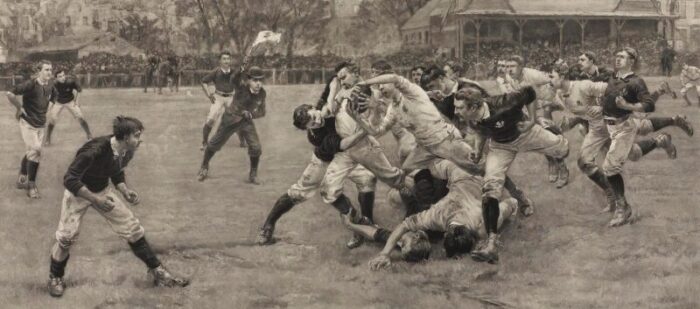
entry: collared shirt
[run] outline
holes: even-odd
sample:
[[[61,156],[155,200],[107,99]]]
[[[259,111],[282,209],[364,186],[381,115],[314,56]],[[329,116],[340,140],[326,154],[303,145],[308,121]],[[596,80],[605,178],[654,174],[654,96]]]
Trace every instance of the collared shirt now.
[[[80,188],[85,187],[92,192],[99,192],[105,189],[109,185],[109,181],[116,185],[125,181],[125,175],[124,170],[133,157],[134,153],[130,151],[120,153],[113,136],[103,136],[94,139],[86,143],[78,150],[74,159],[64,177],[64,187],[77,197]]]
[[[22,95],[22,107],[26,113],[20,116],[23,119],[33,127],[37,128],[45,126],[46,120],[46,115],[48,108],[50,102],[55,100],[58,96],[58,93],[52,81],[44,83],[37,79],[28,80],[15,86],[11,91],[14,95]]]
[[[604,95],[601,101],[603,108],[603,114],[605,117],[616,118],[624,117],[632,113],[632,111],[620,109],[615,102],[618,96],[622,96],[628,103],[641,103],[644,109],[643,112],[653,112],[655,109],[654,102],[643,79],[632,72],[630,72],[624,75],[614,78],[609,81]]]
[[[445,119],[437,108],[431,101],[423,89],[419,86],[402,77],[398,77],[398,81],[395,85],[397,89],[401,92],[401,97],[398,102],[392,102],[389,106],[381,125],[388,128],[395,124],[399,124],[413,134],[417,143],[423,146],[431,146],[440,143],[452,134],[459,134],[459,131],[450,123]]]
[[[231,69],[225,71],[221,68],[218,68],[205,75],[201,80],[202,83],[207,84],[214,83],[216,91],[224,93],[232,93],[234,90],[236,85],[233,83],[240,81],[240,79],[235,79]]]

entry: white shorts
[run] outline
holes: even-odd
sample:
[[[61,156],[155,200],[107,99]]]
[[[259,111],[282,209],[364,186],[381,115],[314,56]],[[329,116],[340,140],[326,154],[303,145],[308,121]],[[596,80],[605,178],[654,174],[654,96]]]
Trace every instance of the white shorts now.
[[[20,118],[19,122],[20,132],[23,140],[25,144],[26,150],[27,159],[31,161],[38,162],[39,160],[41,150],[44,136],[45,129],[44,127],[36,128],[32,126],[24,119]]]
[[[55,103],[51,104],[50,108],[47,115],[48,117],[48,122],[51,124],[56,124],[59,116],[63,109],[68,109],[71,113],[75,119],[83,119],[83,115],[79,105],[74,102],[76,101],[71,101],[67,103]]]
[[[83,198],[75,196],[70,191],[65,190],[62,203],[59,224],[55,236],[61,247],[68,248],[74,243],[78,236],[82,219],[84,215],[93,203]],[[111,198],[114,202],[115,207],[109,212],[103,212],[97,209],[100,214],[105,218],[114,232],[122,238],[131,243],[135,242],[144,236],[144,229],[129,207],[109,188],[95,194],[99,196]]]
[[[226,104],[232,101],[233,96],[225,97],[214,93],[215,102],[211,104],[209,112],[207,117],[207,121],[215,122],[219,120],[223,114]]]

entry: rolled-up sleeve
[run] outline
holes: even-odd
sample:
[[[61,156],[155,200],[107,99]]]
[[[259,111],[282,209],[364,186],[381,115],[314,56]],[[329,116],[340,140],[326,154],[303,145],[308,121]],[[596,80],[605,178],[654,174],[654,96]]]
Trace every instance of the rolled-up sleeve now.
[[[89,152],[85,152],[78,154],[74,160],[69,167],[67,172],[64,177],[64,187],[72,193],[72,194],[77,196],[80,189],[85,186],[82,181],[82,177],[92,164],[94,160],[94,155]]]

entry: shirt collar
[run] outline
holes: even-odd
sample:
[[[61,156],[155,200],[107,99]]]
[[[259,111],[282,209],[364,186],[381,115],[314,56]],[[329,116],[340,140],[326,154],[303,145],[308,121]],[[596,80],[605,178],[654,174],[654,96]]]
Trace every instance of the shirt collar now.
[[[44,86],[48,85],[48,81],[46,82],[42,82],[40,78],[36,77],[38,78],[35,79],[38,84]]]
[[[484,113],[480,120],[479,121],[490,118],[490,110],[488,105],[486,102],[482,102],[482,108],[484,109]]]
[[[126,152],[125,150],[124,153],[120,153],[119,150],[118,143],[116,139],[116,137],[112,136],[110,139],[110,143],[113,154],[115,157],[119,157],[123,156]]]
[[[634,72],[631,71],[621,76],[617,73],[615,74],[618,79],[626,79],[631,76],[634,75]]]
[[[229,70],[225,70],[222,68],[219,69],[225,74],[229,74],[231,72],[231,68],[227,69]]]

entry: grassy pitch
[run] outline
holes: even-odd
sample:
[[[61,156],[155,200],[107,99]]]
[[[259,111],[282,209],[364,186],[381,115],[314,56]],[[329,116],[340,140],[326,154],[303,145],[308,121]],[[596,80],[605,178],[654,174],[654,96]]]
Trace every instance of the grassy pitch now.
[[[157,96],[137,90],[87,90],[80,96],[84,112],[96,136],[109,134],[112,117],[121,114],[139,117],[145,125],[144,143],[127,170],[127,183],[141,194],[141,204],[132,208],[146,229],[146,235],[167,267],[192,279],[192,285],[183,289],[153,288],[146,280],[146,268],[95,211],[88,211],[66,270],[67,289],[63,299],[52,299],[46,291],[50,247],[53,243],[63,193],[62,178],[76,150],[84,141],[84,134],[68,112],[64,112],[54,133],[53,145],[44,149],[38,181],[42,199],[30,200],[13,186],[24,149],[12,109],[5,102],[0,110],[0,127],[5,137],[0,142],[0,292],[4,308],[248,308],[252,307],[355,308],[481,308],[501,306],[519,308],[700,308],[700,241],[700,195],[695,189],[700,182],[698,137],[690,138],[677,129],[667,129],[678,147],[679,159],[670,161],[662,150],[656,150],[638,162],[627,162],[625,177],[629,202],[641,212],[640,222],[615,229],[606,228],[609,216],[597,213],[605,198],[576,167],[577,151],[583,137],[575,130],[567,133],[573,154],[567,159],[572,172],[570,185],[559,190],[546,181],[546,160],[535,154],[520,154],[510,171],[515,181],[527,191],[536,204],[535,216],[511,223],[504,232],[500,265],[474,263],[468,258],[446,261],[440,244],[435,244],[430,262],[418,264],[396,263],[389,271],[369,272],[367,263],[381,248],[373,243],[349,252],[344,245],[350,234],[342,227],[336,211],[316,198],[297,206],[279,221],[276,233],[279,243],[264,247],[254,245],[255,234],[276,199],[300,176],[312,153],[304,133],[291,126],[291,110],[300,103],[314,103],[321,90],[321,86],[268,86],[268,116],[255,122],[264,147],[259,175],[264,184],[258,187],[245,183],[248,171],[248,156],[235,137],[212,161],[209,180],[201,184],[195,180],[202,154],[199,150],[201,127],[210,105],[198,89],[185,89],[176,94]],[[386,185],[378,185],[375,216],[379,224],[392,228],[403,215],[385,202]],[[686,114],[698,128],[700,108],[665,97],[657,104],[658,115]],[[384,137],[385,152],[395,161],[393,140]],[[660,83],[658,79],[648,79],[651,89]],[[354,199],[356,193],[349,185],[347,195]]]

